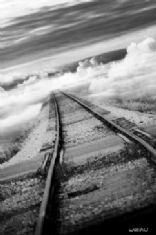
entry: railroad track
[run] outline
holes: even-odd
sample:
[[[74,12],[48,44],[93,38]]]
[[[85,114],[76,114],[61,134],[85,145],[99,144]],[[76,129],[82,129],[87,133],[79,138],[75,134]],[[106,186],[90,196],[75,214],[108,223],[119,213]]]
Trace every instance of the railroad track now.
[[[46,174],[50,160],[50,159],[53,154],[53,150],[55,138],[55,105],[51,99],[43,105],[42,110],[36,122],[36,129],[44,122],[44,126],[43,133],[38,133],[41,131],[40,127],[37,133],[42,134],[42,141],[38,146],[38,153],[36,149],[36,156],[32,159],[15,164],[3,169],[0,173],[5,173],[5,177],[1,177],[0,181],[0,234],[3,235],[9,234],[10,235],[15,235],[34,234],[36,224],[36,220],[38,217],[41,203],[45,187],[46,178]],[[21,156],[22,158],[22,152],[26,156],[32,153],[30,148],[25,149],[25,151],[22,150]],[[34,141],[31,137],[29,141]],[[34,149],[37,147],[34,143]],[[28,141],[28,147],[30,146]]]
[[[75,96],[63,93],[57,93],[55,96],[56,121],[57,132],[54,153],[50,165],[47,178],[46,185],[36,229],[35,235],[62,234],[95,234],[108,229],[111,231],[126,231],[136,229],[153,230],[151,219],[155,214],[156,202],[156,151],[150,143],[138,136],[132,133],[106,118],[108,111],[102,110],[103,116],[95,107]]]

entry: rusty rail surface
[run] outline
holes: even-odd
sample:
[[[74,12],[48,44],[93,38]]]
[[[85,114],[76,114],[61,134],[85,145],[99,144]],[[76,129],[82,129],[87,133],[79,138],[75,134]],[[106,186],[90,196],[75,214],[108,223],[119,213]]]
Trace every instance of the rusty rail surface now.
[[[141,138],[136,135],[131,133],[118,125],[112,121],[103,116],[97,111],[96,111],[91,108],[86,104],[78,97],[68,93],[62,92],[62,94],[63,94],[69,98],[76,102],[85,108],[88,112],[92,113],[95,117],[101,121],[109,127],[116,132],[118,132],[122,134],[132,141],[138,144],[145,149],[150,153],[150,157],[149,155],[148,158],[152,163],[156,164],[156,151],[151,145]]]
[[[39,215],[36,227],[35,234],[36,235],[42,235],[43,233],[44,226],[47,209],[49,200],[49,196],[54,194],[54,186],[53,182],[55,164],[59,159],[59,155],[61,147],[60,145],[61,141],[61,137],[60,139],[61,133],[61,129],[60,120],[59,109],[56,100],[55,95],[53,95],[54,107],[55,107],[56,123],[56,136],[54,150],[52,154],[51,152],[51,160],[50,164],[46,181],[46,184],[43,197],[42,203],[41,203]]]

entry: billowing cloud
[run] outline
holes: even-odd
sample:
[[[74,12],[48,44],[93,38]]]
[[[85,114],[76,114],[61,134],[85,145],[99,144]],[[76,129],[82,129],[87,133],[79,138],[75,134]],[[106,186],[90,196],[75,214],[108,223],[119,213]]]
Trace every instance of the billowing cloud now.
[[[33,118],[39,113],[42,104],[48,97],[51,92],[57,89],[63,89],[83,82],[84,78],[79,76],[79,74],[66,73],[63,75],[57,76],[53,78],[49,78],[48,76],[42,74],[42,76],[31,76],[21,84],[20,84],[15,88],[11,90],[7,91],[0,87],[0,131],[4,131],[11,126],[14,126],[24,122]]]
[[[139,97],[144,95],[148,95],[155,96],[156,92],[156,40],[152,38],[148,38],[143,41],[139,43],[132,43],[128,46],[127,50],[127,54],[126,58],[119,62],[114,62],[107,66],[103,66],[100,68],[103,72],[102,76],[99,76],[99,78],[92,81],[89,88],[90,92],[95,94],[97,93],[101,93],[106,96],[112,96],[117,95],[129,97]]]
[[[32,105],[23,109],[22,110],[17,112],[17,110],[16,109],[16,113],[12,114],[7,117],[3,119],[2,117],[0,120],[0,130],[1,132],[6,130],[6,129],[23,123],[26,122],[35,117],[39,114],[41,108],[41,104],[35,104],[37,105]]]
[[[149,95],[152,97],[156,96],[156,40],[150,37],[138,43],[131,43],[127,48],[127,55],[123,60],[116,62],[112,62],[108,64],[98,64],[94,58],[78,64],[77,72],[73,73],[69,72],[64,74],[58,74],[50,78],[46,73],[41,73],[40,76],[35,75],[31,76],[21,84],[20,84],[14,89],[7,91],[1,88],[0,91],[0,127],[5,126],[7,129],[8,123],[13,125],[23,121],[26,119],[32,118],[31,111],[33,107],[34,111],[34,115],[37,115],[40,106],[43,101],[48,98],[49,94],[53,91],[60,89],[62,90],[69,87],[87,83],[88,85],[88,92],[92,95],[97,95],[101,94],[108,97],[117,96],[134,98],[135,97],[140,97],[145,95]]]
[[[0,85],[7,84],[9,84],[17,80],[25,80],[25,76],[21,76],[23,75],[17,72],[9,72],[11,73],[4,74],[0,73]]]

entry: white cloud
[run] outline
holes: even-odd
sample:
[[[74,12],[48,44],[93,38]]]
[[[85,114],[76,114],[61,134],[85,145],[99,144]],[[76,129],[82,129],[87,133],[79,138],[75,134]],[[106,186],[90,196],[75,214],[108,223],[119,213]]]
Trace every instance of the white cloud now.
[[[13,114],[12,114],[6,118],[2,119],[0,119],[0,132],[5,131],[6,128],[10,128],[10,127],[18,125],[30,120],[31,119],[35,117],[39,114],[41,108],[41,104],[36,104],[38,105],[32,105],[28,107],[25,108],[19,112],[17,112]]]
[[[128,46],[127,51],[127,56],[121,61],[112,63],[108,66],[110,67],[102,65],[101,70],[105,71],[105,76],[99,76],[99,79],[93,79],[90,85],[90,92],[95,93],[93,94],[102,93],[106,96],[112,96],[116,95],[130,97],[140,97],[146,95],[156,96],[156,43],[155,39],[151,38],[147,38],[147,39],[139,43],[132,43]]]
[[[89,92],[93,95],[97,95],[101,94],[105,96],[114,96],[119,95],[123,97],[139,97],[146,95],[156,96],[156,42],[154,38],[148,38],[139,43],[131,43],[127,48],[127,56],[123,60],[116,62],[112,62],[108,64],[102,64],[98,65],[94,59],[80,63],[76,73],[68,73],[50,78],[47,77],[46,73],[40,73],[40,79],[35,76],[32,76],[22,84],[15,89],[10,91],[5,91],[0,88],[0,105],[1,115],[6,118],[0,119],[0,126],[4,125],[7,128],[9,121],[11,126],[25,119],[23,114],[30,106],[42,103],[52,91],[59,89],[64,90],[62,89],[84,83],[89,84]],[[27,112],[26,118],[28,119],[33,117],[28,115],[32,112]],[[19,113],[19,119],[17,117]]]
[[[4,89],[0,88],[0,117],[4,117],[0,119],[0,130],[5,131],[9,126],[13,126],[24,122],[32,118],[39,113],[39,108],[43,102],[49,95],[53,91],[57,89],[63,89],[83,82],[84,78],[77,74],[73,75],[72,73],[67,73],[58,77],[51,79],[49,78],[43,73],[40,79],[36,76],[30,76],[29,80],[24,81],[23,84],[18,85],[18,87],[9,91],[4,91]]]
[[[13,72],[12,72],[5,74],[0,73],[0,85],[5,84],[9,84],[14,81],[18,79],[19,80],[24,80],[25,78],[25,76],[23,74],[16,71],[15,71]]]

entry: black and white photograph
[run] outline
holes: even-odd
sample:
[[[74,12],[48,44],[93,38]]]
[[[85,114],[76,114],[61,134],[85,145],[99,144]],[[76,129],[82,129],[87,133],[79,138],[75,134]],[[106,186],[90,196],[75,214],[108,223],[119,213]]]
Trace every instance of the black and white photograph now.
[[[156,0],[0,0],[0,235],[95,235],[143,233],[156,233],[156,81]]]

